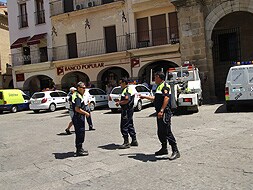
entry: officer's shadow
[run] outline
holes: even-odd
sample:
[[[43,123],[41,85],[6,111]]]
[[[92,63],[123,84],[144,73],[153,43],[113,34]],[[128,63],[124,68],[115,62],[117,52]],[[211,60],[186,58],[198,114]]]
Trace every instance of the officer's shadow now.
[[[72,157],[75,157],[75,153],[73,152],[67,152],[65,153],[53,153],[55,157],[55,159],[64,159]]]
[[[119,146],[121,146],[113,143],[109,144],[100,146],[97,147],[100,148],[107,150],[114,150],[119,149]]]
[[[144,162],[155,162],[159,160],[166,160],[170,159],[167,157],[156,157],[155,154],[151,154],[137,153],[134,153],[130,154],[120,154],[120,156],[128,156],[128,158],[132,158],[136,160],[138,160]]]

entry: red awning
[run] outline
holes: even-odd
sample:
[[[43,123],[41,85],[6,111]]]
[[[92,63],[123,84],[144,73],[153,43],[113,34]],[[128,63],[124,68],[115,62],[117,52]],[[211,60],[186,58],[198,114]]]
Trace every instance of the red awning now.
[[[27,37],[25,37],[17,39],[11,46],[11,49],[22,47],[22,44],[27,42],[27,40],[31,37],[29,36]]]
[[[38,34],[33,36],[33,37],[28,40],[27,44],[30,45],[39,44],[41,39],[43,39],[47,33],[41,33],[43,34]]]

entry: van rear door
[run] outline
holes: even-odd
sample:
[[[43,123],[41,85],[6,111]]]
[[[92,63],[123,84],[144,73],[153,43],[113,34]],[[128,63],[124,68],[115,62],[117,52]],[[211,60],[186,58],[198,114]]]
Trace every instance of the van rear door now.
[[[248,86],[248,71],[247,73],[248,68],[246,67],[236,67],[231,69],[231,75],[229,88],[230,100],[247,100],[248,98],[248,94],[247,90]]]

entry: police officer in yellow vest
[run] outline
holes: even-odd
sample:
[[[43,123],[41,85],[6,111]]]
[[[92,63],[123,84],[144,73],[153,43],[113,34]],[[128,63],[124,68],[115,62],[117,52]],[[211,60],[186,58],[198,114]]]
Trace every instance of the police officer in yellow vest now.
[[[180,154],[178,150],[176,140],[171,130],[171,112],[169,102],[169,93],[170,89],[168,84],[165,83],[165,76],[163,72],[158,72],[156,73],[155,74],[155,82],[157,85],[155,96],[145,96],[141,95],[140,98],[144,98],[155,101],[154,102],[154,104],[157,115],[158,135],[159,140],[160,140],[162,147],[159,151],[155,152],[156,156],[168,154],[167,145],[167,139],[172,148],[172,155],[168,159],[173,160],[180,157]]]
[[[128,82],[126,79],[122,79],[121,78],[120,83],[122,90],[122,92],[120,101],[116,102],[117,107],[119,104],[121,107],[121,121],[120,125],[121,133],[124,139],[124,140],[123,144],[118,148],[123,149],[130,148],[130,146],[138,146],[138,143],[136,137],[136,133],[134,127],[133,121],[134,105],[134,95],[132,91],[128,86]],[[132,140],[131,144],[129,144],[129,134],[132,139]]]
[[[84,150],[82,146],[83,142],[84,144],[85,134],[85,116],[89,117],[90,116],[88,112],[86,111],[85,110],[85,101],[84,103],[85,88],[86,88],[83,82],[79,82],[77,85],[77,91],[73,93],[72,98],[72,105],[74,113],[74,115],[72,119],[72,121],[74,125],[76,137],[75,143],[76,145],[76,156],[86,156],[88,155],[88,151]]]

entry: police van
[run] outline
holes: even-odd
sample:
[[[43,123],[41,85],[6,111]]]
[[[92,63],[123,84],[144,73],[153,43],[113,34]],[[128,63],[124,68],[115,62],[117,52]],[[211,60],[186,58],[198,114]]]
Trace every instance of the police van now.
[[[253,104],[253,65],[248,65],[249,63],[253,63],[253,62],[249,61],[251,62],[242,62],[243,65],[241,65],[241,62],[236,62],[237,66],[235,66],[231,67],[228,73],[226,82],[225,87],[225,95],[226,105],[227,111],[232,111],[234,107],[238,105],[247,104]]]
[[[18,89],[0,89],[0,113],[2,113],[4,111],[9,111],[13,113],[17,112],[18,111],[29,109],[29,102],[30,98],[22,91]]]

